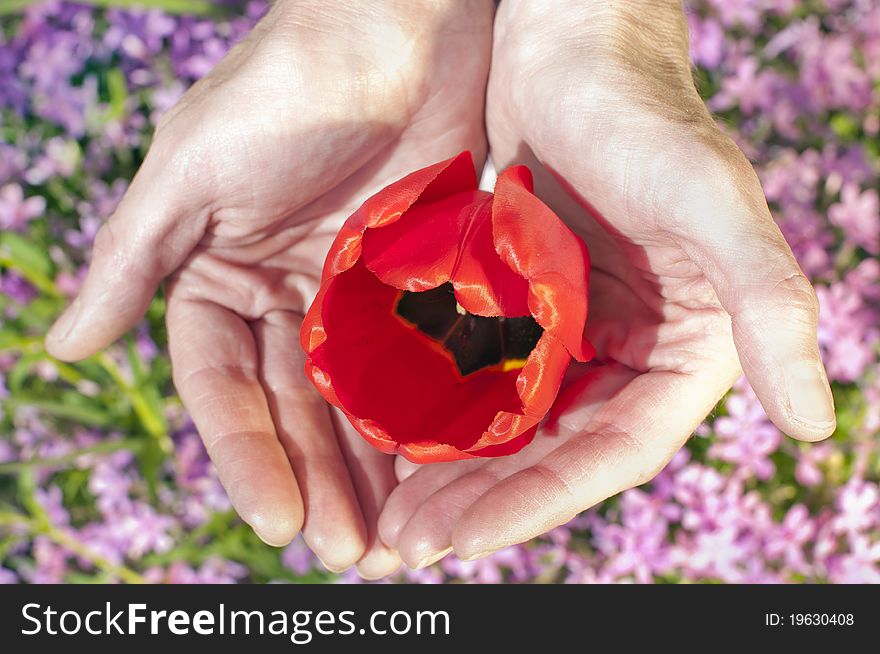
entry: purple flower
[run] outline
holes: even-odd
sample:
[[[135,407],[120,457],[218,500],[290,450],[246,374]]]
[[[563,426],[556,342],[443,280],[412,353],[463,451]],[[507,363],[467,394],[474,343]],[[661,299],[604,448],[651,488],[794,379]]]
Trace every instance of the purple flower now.
[[[46,488],[38,488],[35,492],[35,498],[45,512],[49,520],[54,526],[59,527],[68,525],[70,521],[70,517],[67,511],[63,505],[63,496],[59,486],[53,485]]]
[[[10,183],[0,188],[0,229],[22,231],[31,220],[42,215],[46,208],[46,200],[41,196],[33,196],[26,199],[21,186],[15,183]]]
[[[93,467],[89,480],[89,490],[96,498],[98,508],[104,515],[114,515],[129,504],[132,481],[130,473],[125,469],[132,459],[131,453],[124,451],[120,451],[102,460]]]
[[[183,584],[231,584],[240,581],[247,576],[247,569],[239,563],[212,557],[196,569],[181,561],[174,562],[166,569],[156,567],[148,569],[144,575],[147,580],[152,583]]]
[[[68,570],[68,554],[60,547],[44,536],[37,536],[34,540],[32,553],[34,560],[34,567],[27,570],[22,570],[22,576],[29,582],[33,584],[55,584],[62,583]]]
[[[731,27],[741,25],[753,32],[757,30],[760,26],[760,22],[762,9],[762,2],[759,0],[709,0],[709,4],[713,6],[719,16],[721,23],[727,27]]]
[[[33,165],[24,175],[25,180],[32,185],[39,185],[56,176],[68,177],[73,174],[80,162],[80,151],[76,141],[55,137],[46,142],[43,154],[38,157]]]
[[[708,69],[716,69],[724,56],[725,45],[724,32],[718,22],[712,18],[702,19],[690,11],[687,16],[688,20],[690,39],[690,53],[691,59],[695,64]]]
[[[876,358],[875,348],[880,338],[880,309],[866,302],[866,298],[860,293],[864,271],[851,273],[843,281],[826,286],[820,285],[815,288],[820,306],[818,338],[830,379],[844,382],[851,382],[859,378]]]
[[[4,463],[17,460],[18,456],[18,453],[15,447],[7,440],[0,440],[0,463]],[[0,420],[3,420],[3,413],[2,404],[0,404]],[[2,399],[1,395],[0,399]]]
[[[15,180],[28,166],[28,156],[23,150],[11,144],[0,142],[0,187]],[[0,46],[0,58],[2,58],[2,46]],[[4,82],[0,81],[0,89]],[[0,98],[0,106],[2,106],[2,98]]]
[[[860,144],[842,148],[833,143],[829,143],[822,150],[822,167],[823,173],[826,177],[826,187],[833,187],[838,189],[845,184],[858,184],[873,180],[875,176],[871,164],[866,155],[865,148]]]
[[[821,445],[809,445],[804,449],[798,450],[798,459],[795,471],[795,478],[802,485],[806,487],[811,487],[818,486],[824,479],[823,472],[819,469],[818,464],[827,459],[834,450],[829,444],[823,444]]]
[[[866,535],[854,535],[849,538],[850,551],[837,557],[832,558],[830,565],[829,578],[833,583],[844,584],[880,584],[880,540],[872,543]]]
[[[13,571],[6,568],[0,566],[0,585],[8,585],[20,583],[18,577]]]
[[[58,291],[68,297],[73,297],[77,295],[87,272],[87,267],[83,266],[74,274],[64,271],[59,272],[55,280],[55,284]]]
[[[144,362],[151,363],[159,353],[159,349],[156,344],[151,338],[149,324],[145,322],[141,322],[138,327],[136,334],[136,343],[138,354]]]
[[[27,305],[38,296],[37,290],[26,280],[14,270],[9,269],[7,272],[0,274],[0,292],[20,305]]]
[[[723,110],[736,106],[744,113],[749,114],[764,106],[771,94],[770,87],[773,75],[771,71],[761,71],[758,60],[753,57],[743,57],[736,66],[734,74],[724,78],[721,91],[710,100],[709,107],[715,110]]]
[[[844,231],[846,240],[856,246],[860,246],[870,253],[875,255],[880,254],[880,198],[876,189],[869,189],[860,193],[858,187],[852,183],[848,183],[843,186],[840,196],[840,202],[831,206],[828,211],[829,220]]]
[[[877,484],[865,481],[856,477],[847,482],[839,491],[836,502],[838,512],[833,521],[833,526],[838,533],[846,533],[857,532],[874,527],[880,526],[880,491]]]
[[[165,40],[173,34],[177,25],[176,19],[158,10],[146,10],[133,8],[128,10],[112,9],[107,11],[106,16],[110,23],[102,39],[103,45],[110,51],[119,52],[124,56],[142,62],[161,52],[165,44]]]
[[[77,210],[79,214],[79,229],[66,231],[64,237],[66,242],[74,248],[86,250],[90,248],[101,225],[112,214],[122,197],[128,186],[128,181],[117,178],[111,185],[99,180],[89,185],[89,201],[83,200],[77,204]]]
[[[281,557],[282,563],[289,569],[299,576],[304,576],[317,568],[318,561],[314,555],[303,540],[301,536],[297,536],[283,551]]]
[[[796,504],[787,513],[782,524],[774,532],[765,547],[766,555],[771,559],[782,559],[787,570],[801,574],[808,574],[811,568],[806,559],[805,549],[811,542],[815,534],[816,528],[807,508],[801,504]]]
[[[853,39],[847,35],[832,35],[802,40],[799,44],[800,72],[799,80],[802,88],[808,90],[811,106],[816,111],[839,107],[854,111],[861,111],[870,106],[872,99],[872,81],[867,73],[856,64],[856,54]]]
[[[439,563],[440,567],[446,574],[470,583],[491,584],[498,584],[504,582],[504,564],[507,557],[504,553],[506,549],[487,557],[471,561],[462,561],[454,556],[448,556]]]

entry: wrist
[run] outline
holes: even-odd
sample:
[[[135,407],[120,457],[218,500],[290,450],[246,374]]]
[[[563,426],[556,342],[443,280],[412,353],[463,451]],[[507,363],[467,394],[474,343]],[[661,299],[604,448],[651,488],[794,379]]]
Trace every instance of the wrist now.
[[[606,0],[556,0],[550,3],[521,0],[502,0],[496,19],[496,38],[507,38],[540,52],[548,48],[560,53],[567,51],[574,52],[585,63],[595,63],[604,66],[622,64],[675,68],[691,76],[687,49],[688,37],[687,24],[681,0],[619,0],[613,3]]]
[[[319,14],[326,20],[332,20],[337,16],[342,20],[355,16],[368,20],[375,18],[393,19],[398,22],[408,22],[415,26],[442,22],[454,17],[483,14],[487,11],[494,12],[496,0],[365,0],[361,2],[348,4],[330,0],[274,0],[271,13],[285,20],[297,21],[301,18]]]

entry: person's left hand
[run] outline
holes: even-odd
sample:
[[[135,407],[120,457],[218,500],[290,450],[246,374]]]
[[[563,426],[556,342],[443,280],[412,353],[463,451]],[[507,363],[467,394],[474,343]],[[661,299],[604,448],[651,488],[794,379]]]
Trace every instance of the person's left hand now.
[[[536,192],[587,242],[592,260],[587,335],[598,350],[599,362],[574,367],[561,405],[575,398],[554,429],[543,429],[531,445],[510,457],[418,466],[398,460],[398,475],[404,481],[393,491],[380,518],[380,535],[412,567],[423,567],[453,550],[462,559],[473,559],[544,533],[605,498],[651,479],[671,458],[744,369],[771,419],[786,433],[808,442],[829,436],[835,427],[832,399],[816,343],[817,298],[770,215],[755,173],[738,148],[719,131],[695,90],[688,61],[686,24],[678,2],[651,3],[647,15],[636,2],[503,3],[496,16],[487,116],[492,157],[499,170],[512,163],[525,163],[535,172]]]

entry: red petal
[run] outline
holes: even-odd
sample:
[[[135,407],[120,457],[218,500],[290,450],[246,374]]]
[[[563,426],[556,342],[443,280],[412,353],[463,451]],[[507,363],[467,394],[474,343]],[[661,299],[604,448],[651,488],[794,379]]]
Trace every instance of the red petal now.
[[[400,444],[393,440],[379,424],[372,420],[358,418],[349,414],[346,414],[350,422],[361,435],[370,443],[385,454],[399,454],[411,461],[417,463],[434,463],[474,458],[469,454],[462,451],[452,445],[430,442],[416,442]]]
[[[390,224],[399,219],[403,213],[418,201],[430,203],[455,194],[476,189],[478,183],[471,153],[466,150],[455,157],[412,173],[383,189],[371,197],[348,219],[340,230],[329,250],[324,264],[321,288],[305,317],[301,329],[301,343],[307,354],[312,352],[327,338],[322,323],[321,311],[325,287],[334,276],[352,267],[360,257],[363,233],[367,228]]]
[[[552,406],[572,357],[566,349],[551,333],[545,332],[531,353],[517,380],[517,389],[521,404],[521,411],[499,411],[492,423],[479,440],[467,450],[475,455],[480,449],[505,443],[520,436],[538,424]]]
[[[526,279],[512,270],[500,257],[496,250],[493,238],[492,213],[492,203],[487,201],[479,206],[473,216],[472,224],[461,252],[452,280],[457,300],[461,306],[471,313],[483,316],[497,316],[516,317],[530,315],[528,300],[529,285]]]
[[[352,269],[335,277],[329,285],[323,300],[323,323],[327,338],[310,356],[314,370],[310,374],[326,397],[333,398],[351,417],[380,426],[389,441],[402,444],[412,443],[449,445],[461,450],[471,447],[500,411],[517,411],[522,404],[517,388],[517,371],[504,372],[488,369],[461,378],[448,354],[426,336],[394,315],[392,310],[400,291],[381,283],[359,260]]]
[[[398,449],[398,453],[413,463],[438,463],[473,458],[473,456],[450,445],[446,445],[437,443],[425,442],[427,443],[409,443],[401,444]]]
[[[515,166],[502,172],[496,183],[493,207],[493,230],[495,246],[502,260],[519,274],[529,280],[529,309],[539,324],[561,341],[571,354],[579,361],[586,361],[594,355],[592,348],[584,338],[584,330],[587,314],[589,256],[583,241],[568,228],[557,216],[532,193],[532,176],[525,166]]]
[[[465,234],[472,221],[472,215],[483,206],[491,206],[491,194],[481,191],[466,191],[433,203],[418,202],[407,211],[395,222],[380,228],[370,228],[363,235],[362,255],[366,266],[382,281],[399,289],[419,292],[434,288],[448,281],[452,275]]]
[[[497,445],[493,445],[477,450],[471,450],[470,452],[473,456],[482,457],[495,457],[504,456],[517,453],[532,441],[536,434],[538,428],[536,424],[535,426],[518,436],[509,441]]]
[[[324,270],[325,278],[339,273],[350,268],[360,255],[362,235],[366,229],[382,227],[396,221],[417,202],[428,203],[435,202],[458,193],[477,189],[477,180],[471,152],[465,151],[453,158],[414,172],[386,187],[366,200],[362,206],[346,221],[329,251]]]

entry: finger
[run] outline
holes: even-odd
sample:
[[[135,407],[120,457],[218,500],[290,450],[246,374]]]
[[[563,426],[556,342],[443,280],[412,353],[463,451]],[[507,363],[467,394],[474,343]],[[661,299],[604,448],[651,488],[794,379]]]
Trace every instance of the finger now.
[[[279,546],[289,543],[298,532],[303,522],[303,502],[284,450],[277,437],[267,401],[258,377],[258,358],[253,336],[247,324],[235,314],[214,304],[176,299],[172,291],[169,295],[167,315],[169,346],[176,387],[196,426],[233,505],[240,515],[267,544]]]
[[[515,456],[496,459],[470,470],[460,469],[461,476],[452,479],[429,495],[421,504],[414,509],[399,533],[397,547],[403,561],[412,569],[419,569],[435,563],[453,550],[452,537],[454,526],[467,509],[481,496],[500,481],[509,476],[536,462],[558,444],[553,438],[537,438],[531,445]]]
[[[113,215],[100,229],[95,239],[88,273],[78,296],[53,325],[46,337],[46,348],[53,356],[65,360],[77,360],[89,356],[118,338],[135,325],[145,312],[161,281],[179,266],[202,237],[208,220],[208,212],[200,197],[198,185],[192,183],[185,171],[185,157],[159,139],[153,146]]]
[[[279,437],[299,485],[305,507],[303,538],[318,558],[332,571],[341,571],[354,565],[363,555],[367,541],[365,525],[350,474],[338,442],[327,404],[303,373],[304,354],[297,343],[301,319],[292,313],[277,311],[268,314],[253,326],[259,350],[260,375]]]
[[[378,526],[380,538],[389,546],[397,549],[400,532],[417,509],[429,496],[453,480],[485,464],[483,459],[468,460],[424,465],[394,489],[386,502],[379,519]]]
[[[396,477],[399,482],[402,482],[422,467],[423,464],[419,464],[408,461],[405,457],[400,456],[396,457],[394,469]]]
[[[833,400],[817,344],[818,304],[812,286],[802,272],[781,233],[771,217],[757,178],[742,154],[730,143],[728,159],[731,170],[713,170],[713,180],[693,186],[680,206],[679,234],[683,247],[707,276],[724,308],[732,317],[734,339],[743,369],[768,415],[781,430],[800,440],[813,441],[828,437],[836,428]]]
[[[366,527],[367,541],[365,552],[357,564],[357,572],[363,579],[374,580],[393,574],[400,566],[401,560],[396,551],[389,547],[378,537],[378,521],[380,513],[389,495],[397,484],[394,472],[394,457],[382,453],[368,443],[351,425],[340,410],[333,408],[332,415],[339,441],[353,481]]]
[[[469,472],[463,470],[460,476],[450,481],[427,497],[414,511],[400,533],[397,545],[403,559],[410,567],[419,568],[433,563],[451,550],[454,527],[468,508],[497,483],[535,464],[560,445],[563,434],[573,430],[569,423],[582,424],[596,411],[598,406],[630,381],[636,373],[622,366],[607,365],[585,374],[580,386],[587,389],[578,399],[577,406],[560,420],[559,432],[543,430],[532,444],[516,455],[488,460],[486,464]],[[425,469],[403,484],[402,493],[423,485],[422,477],[431,471]]]
[[[698,376],[671,372],[651,372],[637,376],[599,409],[578,432],[536,464],[510,476],[492,487],[467,509],[455,526],[452,539],[455,552],[463,559],[479,558],[503,547],[522,542],[567,522],[578,513],[615,494],[649,480],[668,462],[733,381],[733,374],[711,370]],[[570,429],[575,425],[559,420],[562,427]]]

